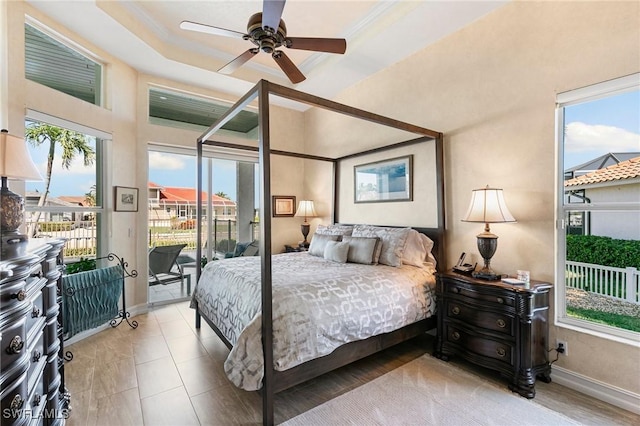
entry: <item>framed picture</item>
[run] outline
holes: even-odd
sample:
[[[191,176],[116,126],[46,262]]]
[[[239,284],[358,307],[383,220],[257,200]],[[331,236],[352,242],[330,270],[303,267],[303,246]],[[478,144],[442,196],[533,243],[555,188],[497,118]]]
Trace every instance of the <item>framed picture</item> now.
[[[366,164],[354,166],[354,203],[363,203],[397,201],[412,201],[413,197],[412,186],[412,168],[413,156],[410,155]]]
[[[296,196],[272,196],[273,210],[273,217],[290,217],[294,216],[295,212],[296,204]]]
[[[115,188],[115,211],[138,212],[138,188],[123,187],[117,186]]]

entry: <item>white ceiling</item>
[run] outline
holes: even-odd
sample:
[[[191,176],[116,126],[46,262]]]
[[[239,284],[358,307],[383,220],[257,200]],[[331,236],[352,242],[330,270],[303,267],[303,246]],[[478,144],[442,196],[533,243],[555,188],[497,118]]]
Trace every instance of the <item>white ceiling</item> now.
[[[308,79],[293,86],[270,56],[262,51],[230,76],[215,72],[223,65],[253,46],[249,41],[188,31],[178,28],[181,21],[188,20],[245,33],[248,18],[254,13],[262,11],[262,0],[159,1],[83,0],[68,1],[60,0],[26,0],[33,6],[78,35],[141,72],[240,96],[249,90],[260,78],[330,99],[344,89],[407,57],[508,2],[508,0],[490,1],[427,1],[389,0],[375,1],[287,0],[282,16],[287,26],[287,34],[292,37],[317,37],[346,38],[347,54],[318,53],[282,48]]]

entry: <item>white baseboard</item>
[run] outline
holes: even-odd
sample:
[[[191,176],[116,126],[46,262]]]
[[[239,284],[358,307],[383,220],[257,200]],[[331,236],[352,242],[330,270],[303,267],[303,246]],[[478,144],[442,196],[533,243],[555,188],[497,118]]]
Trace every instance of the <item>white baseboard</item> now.
[[[75,335],[64,342],[65,346],[71,345],[107,329],[111,328],[111,327],[108,321],[107,323],[92,329],[84,331]],[[134,317],[141,314],[148,312],[149,308],[147,304],[143,304],[130,307],[126,308],[130,314],[130,317]]]
[[[594,379],[554,365],[551,376],[554,382],[611,404],[634,413],[640,414],[640,395]]]

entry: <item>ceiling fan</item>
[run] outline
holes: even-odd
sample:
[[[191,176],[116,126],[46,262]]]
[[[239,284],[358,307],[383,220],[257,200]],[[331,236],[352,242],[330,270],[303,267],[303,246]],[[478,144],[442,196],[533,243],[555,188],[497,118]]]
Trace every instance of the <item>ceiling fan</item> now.
[[[286,0],[263,0],[263,12],[252,15],[249,19],[247,26],[247,34],[213,26],[183,20],[180,25],[181,29],[235,38],[240,38],[251,41],[256,47],[252,47],[219,69],[218,72],[225,74],[231,74],[252,58],[261,50],[272,55],[274,60],[294,85],[300,82],[306,78],[298,68],[282,50],[276,50],[282,46],[292,49],[296,49],[331,53],[344,54],[346,50],[346,39],[324,38],[288,37],[285,24],[281,17]]]

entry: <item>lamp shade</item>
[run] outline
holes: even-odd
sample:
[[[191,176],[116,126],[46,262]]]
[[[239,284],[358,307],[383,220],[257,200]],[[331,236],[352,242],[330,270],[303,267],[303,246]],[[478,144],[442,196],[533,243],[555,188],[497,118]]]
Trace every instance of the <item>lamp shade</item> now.
[[[517,222],[509,211],[504,200],[503,190],[487,186],[486,188],[478,189],[473,190],[470,204],[467,212],[462,221],[484,223],[494,223]]]
[[[311,200],[301,200],[299,203],[298,208],[295,214],[296,217],[304,217],[306,222],[306,217],[313,217],[317,216],[314,206],[314,202]]]
[[[42,177],[34,164],[28,151],[24,140],[15,136],[10,135],[4,128],[0,133],[0,177],[4,177],[14,180],[42,180]]]

